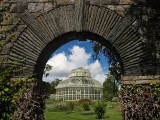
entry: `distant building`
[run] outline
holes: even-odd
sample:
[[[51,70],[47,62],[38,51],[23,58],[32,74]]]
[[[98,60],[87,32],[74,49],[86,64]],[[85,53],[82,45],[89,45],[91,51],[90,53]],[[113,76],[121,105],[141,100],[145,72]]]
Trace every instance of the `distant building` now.
[[[65,80],[60,82],[56,87],[56,100],[61,100],[65,101],[65,100],[69,101],[74,100],[86,99],[97,100],[101,100],[102,94],[102,84],[98,81],[92,78],[91,75],[90,71],[81,67],[73,70],[72,70],[70,74],[68,79]]]

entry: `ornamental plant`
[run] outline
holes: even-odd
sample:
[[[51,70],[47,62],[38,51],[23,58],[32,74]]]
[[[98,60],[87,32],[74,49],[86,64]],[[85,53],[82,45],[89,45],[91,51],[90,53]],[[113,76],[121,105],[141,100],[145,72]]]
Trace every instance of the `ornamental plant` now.
[[[82,105],[83,110],[86,111],[90,111],[90,107],[88,102],[83,102]]]
[[[83,103],[88,102],[89,104],[90,105],[94,102],[89,99],[81,99],[78,101],[78,105],[82,105]]]
[[[104,116],[106,109],[106,103],[102,101],[97,101],[93,106],[93,107],[98,119],[102,119]]]
[[[51,112],[65,112],[69,110],[67,103],[67,102],[62,101],[62,102],[57,103],[47,109]]]
[[[75,107],[75,103],[71,101],[67,102],[68,109],[72,111],[73,111]]]

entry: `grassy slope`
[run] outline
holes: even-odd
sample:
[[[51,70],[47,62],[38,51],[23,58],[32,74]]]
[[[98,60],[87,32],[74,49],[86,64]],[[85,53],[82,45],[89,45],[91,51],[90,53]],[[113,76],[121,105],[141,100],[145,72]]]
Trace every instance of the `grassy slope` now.
[[[46,120],[97,120],[96,117],[96,115],[83,115],[79,112],[76,112],[68,114],[64,112],[48,112],[46,109],[45,114],[45,116]],[[121,114],[120,112],[119,103],[107,102],[107,106],[108,106],[106,109],[105,118],[106,116],[105,120],[122,120]],[[108,107],[110,106],[115,106],[112,108]],[[50,106],[52,102],[47,105]]]

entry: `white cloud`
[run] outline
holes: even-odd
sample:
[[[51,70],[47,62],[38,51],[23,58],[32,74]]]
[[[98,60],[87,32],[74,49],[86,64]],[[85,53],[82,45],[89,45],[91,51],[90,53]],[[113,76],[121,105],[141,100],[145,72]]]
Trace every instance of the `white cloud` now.
[[[70,50],[71,54],[70,55],[66,55],[64,52],[54,55],[47,63],[48,65],[49,63],[52,67],[53,65],[52,70],[49,71],[49,75],[46,79],[46,77],[43,77],[43,80],[49,82],[50,82],[56,79],[56,78],[61,79],[63,80],[67,78],[71,70],[79,67],[83,67],[89,69],[92,74],[92,77],[98,80],[99,80],[102,84],[106,77],[102,69],[102,67],[99,61],[97,59],[96,61],[92,63],[88,63],[89,59],[91,58],[91,54],[86,53],[85,49],[78,46],[73,46],[72,50],[71,48]]]
[[[71,55],[69,55],[69,61],[75,64],[77,68],[78,67],[85,66],[88,64],[88,61],[91,56],[91,55],[86,53],[84,48],[80,48],[79,46],[75,46],[69,51],[71,51]]]
[[[98,80],[102,83],[103,83],[106,77],[105,73],[103,72],[102,67],[99,61],[97,59],[95,62],[90,64],[87,68],[89,69],[92,74],[92,77],[96,79],[97,80]]]

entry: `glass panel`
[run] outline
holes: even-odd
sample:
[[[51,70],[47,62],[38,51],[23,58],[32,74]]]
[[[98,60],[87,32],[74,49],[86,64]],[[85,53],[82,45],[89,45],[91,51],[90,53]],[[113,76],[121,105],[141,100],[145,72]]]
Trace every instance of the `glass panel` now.
[[[72,95],[69,95],[69,100],[72,100]]]
[[[68,100],[68,96],[66,94],[65,96],[65,100]]]
[[[73,95],[73,100],[76,100],[76,95]]]
[[[81,99],[84,99],[84,95],[81,95]]]
[[[69,93],[70,94],[72,94],[72,90],[70,88]]]
[[[73,94],[76,94],[76,90],[73,90]]]
[[[85,94],[85,99],[90,99],[88,97],[90,96],[86,95]]]
[[[95,97],[97,98],[94,99],[99,100],[100,100],[100,95],[96,95]]]
[[[82,89],[81,92],[81,94],[84,94],[84,89]]]
[[[77,99],[79,100],[80,99],[80,95],[77,95]]]
[[[68,94],[68,90],[66,90],[66,94]]]
[[[88,94],[88,89],[85,89],[85,94]]]

